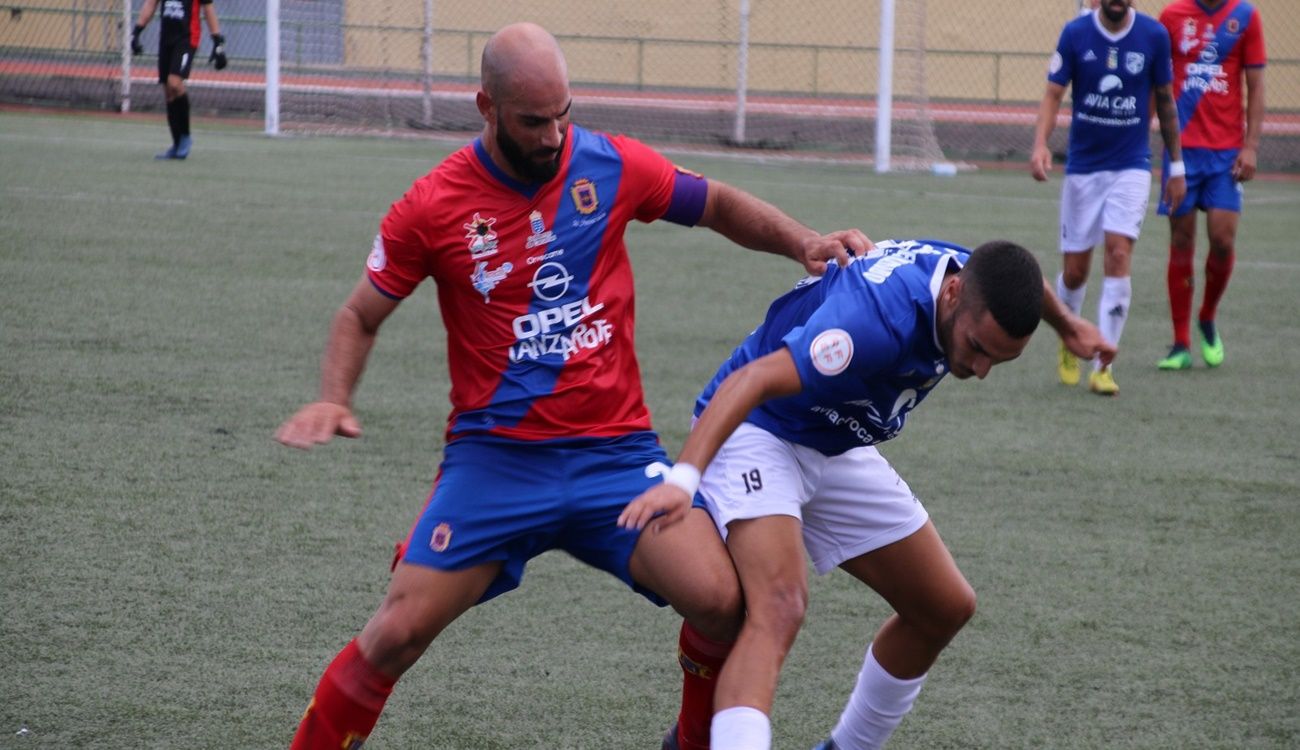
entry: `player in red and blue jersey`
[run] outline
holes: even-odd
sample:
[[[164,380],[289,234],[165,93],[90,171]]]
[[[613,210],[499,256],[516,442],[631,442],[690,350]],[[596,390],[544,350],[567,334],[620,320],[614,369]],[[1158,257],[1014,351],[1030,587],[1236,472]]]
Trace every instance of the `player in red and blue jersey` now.
[[[1242,203],[1242,184],[1254,178],[1265,110],[1263,73],[1267,60],[1261,16],[1253,4],[1240,0],[1175,0],[1160,13],[1160,21],[1172,39],[1174,80],[1187,181],[1187,196],[1172,210],[1162,203],[1160,213],[1169,216],[1171,234],[1167,281],[1174,340],[1170,353],[1157,363],[1160,370],[1182,370],[1192,368],[1190,323],[1194,291],[1194,259],[1197,210],[1205,211],[1209,250],[1205,265],[1205,290],[1198,318],[1202,357],[1207,365],[1215,368],[1224,361],[1224,347],[1216,322],[1218,305],[1228,284],[1235,261],[1235,244]]]
[[[170,148],[158,154],[155,158],[167,160],[182,160],[188,158],[192,145],[190,130],[190,108],[186,83],[192,67],[193,57],[201,42],[200,7],[207,23],[213,46],[209,59],[217,70],[225,69],[228,62],[225,50],[225,39],[222,34],[212,0],[144,0],[131,39],[132,54],[142,54],[143,47],[140,37],[161,2],[158,63],[159,82],[164,88],[167,116],[173,142]]]
[[[770,714],[779,670],[803,620],[807,591],[805,553],[820,575],[838,566],[878,592],[895,609],[869,644],[859,677],[839,722],[822,748],[880,748],[909,711],[938,655],[974,613],[975,597],[920,502],[875,446],[898,435],[910,414],[945,376],[985,378],[992,366],[1019,356],[1040,318],[1047,320],[1076,355],[1111,361],[1116,351],[1097,328],[1072,313],[1052,295],[1032,254],[1012,242],[988,242],[973,251],[934,239],[878,242],[873,251],[819,277],[807,279],[772,303],[762,324],[734,351],[696,401],[696,422],[672,471],[703,471],[698,491],[726,540],[742,584],[747,611],[744,627],[718,681],[712,750],[766,750],[770,745]],[[630,528],[677,521],[692,507],[692,494],[665,483],[651,488],[626,508],[619,522]]]
[[[571,98],[564,59],[553,37],[535,24],[514,24],[495,34],[484,48],[478,107],[486,123],[481,137],[417,181],[384,217],[361,279],[334,320],[324,359],[320,400],[304,407],[279,428],[277,440],[301,448],[360,433],[350,400],[381,323],[426,277],[434,280],[448,340],[452,408],[446,427],[444,456],[431,496],[399,551],[387,597],[363,630],[327,667],[294,739],[293,748],[349,748],[369,735],[397,678],[416,661],[442,629],[470,607],[517,587],[529,559],[555,548],[612,574],[657,604],[670,604],[685,617],[679,645],[684,677],[682,713],[665,746],[707,748],[714,681],[744,614],[734,570],[715,527],[702,509],[671,529],[646,534],[617,527],[617,515],[631,498],[661,481],[677,481],[649,421],[634,349],[633,277],[623,234],[629,222],[659,220],[705,226],[746,247],[789,255],[815,273],[871,246],[855,229],[822,236],[747,193],[684,170],[633,139],[590,132],[570,123]]]
[[[1055,291],[1070,310],[1078,314],[1085,298],[1093,246],[1104,244],[1103,279],[1096,320],[1109,341],[1118,345],[1131,307],[1132,289],[1130,272],[1133,249],[1145,217],[1151,187],[1150,102],[1153,97],[1163,139],[1177,161],[1179,154],[1177,119],[1171,87],[1171,60],[1168,36],[1154,18],[1134,11],[1131,0],[1104,0],[1097,9],[1064,25],[1048,69],[1047,83],[1036,123],[1030,171],[1036,180],[1045,181],[1053,163],[1048,143],[1067,86],[1072,89],[1072,111],[1065,179],[1062,186],[1060,213],[1060,246],[1062,266]],[[1091,392],[1115,396],[1119,390],[1111,369],[1094,361],[1088,384]],[[1080,381],[1079,361],[1062,345],[1058,353],[1058,378],[1071,387]],[[1169,185],[1175,201],[1184,183],[1178,178]]]

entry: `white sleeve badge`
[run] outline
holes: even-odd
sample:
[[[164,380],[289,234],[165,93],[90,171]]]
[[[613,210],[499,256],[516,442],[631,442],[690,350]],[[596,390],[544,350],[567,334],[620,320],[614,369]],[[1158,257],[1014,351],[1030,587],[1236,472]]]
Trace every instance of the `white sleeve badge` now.
[[[816,370],[824,376],[835,376],[844,371],[850,363],[853,355],[853,339],[844,329],[835,328],[822,332],[813,339],[809,349],[810,358]]]

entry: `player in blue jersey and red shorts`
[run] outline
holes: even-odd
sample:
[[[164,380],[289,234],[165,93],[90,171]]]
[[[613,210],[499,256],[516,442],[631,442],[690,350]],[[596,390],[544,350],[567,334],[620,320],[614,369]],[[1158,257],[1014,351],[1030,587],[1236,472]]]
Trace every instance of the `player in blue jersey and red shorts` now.
[[[764,750],[771,745],[770,714],[779,671],[803,620],[807,597],[805,553],[821,575],[838,566],[879,593],[894,610],[868,646],[860,674],[838,724],[822,747],[849,750],[881,747],[911,707],[939,653],[974,613],[975,597],[921,504],[875,446],[900,434],[908,415],[945,376],[985,378],[992,366],[1018,357],[1041,318],[1047,320],[1074,354],[1110,362],[1116,351],[1097,328],[1068,310],[1051,292],[1034,257],[1021,246],[998,240],[973,250],[934,240],[880,241],[868,255],[804,280],[770,306],[764,321],[732,354],[697,400],[695,424],[672,471],[682,480],[653,487],[626,508],[619,522],[632,529],[673,523],[690,513],[696,488],[723,534],[741,580],[747,611],[744,626],[718,681],[712,732],[714,750]]]
[[[1182,370],[1192,368],[1190,322],[1194,292],[1194,258],[1197,210],[1205,212],[1209,249],[1205,264],[1205,288],[1198,320],[1202,356],[1207,366],[1218,367],[1225,357],[1222,339],[1216,324],[1217,308],[1228,284],[1235,261],[1236,237],[1242,204],[1242,184],[1254,178],[1265,110],[1264,73],[1267,58],[1260,14],[1252,4],[1238,0],[1175,0],[1160,13],[1160,21],[1171,37],[1174,63],[1174,84],[1187,177],[1187,195],[1180,201],[1163,201],[1159,213],[1169,216],[1171,234],[1167,277],[1167,285],[1174,340],[1169,354],[1157,363],[1160,370]],[[1243,79],[1245,84],[1245,107],[1243,111]]]
[[[1031,164],[1033,178],[1045,182],[1053,162],[1048,144],[1067,85],[1072,88],[1072,115],[1060,213],[1060,248],[1064,260],[1055,293],[1072,312],[1079,313],[1084,302],[1093,246],[1104,242],[1103,282],[1098,304],[1098,324],[1110,343],[1118,345],[1129,313],[1132,294],[1130,271],[1132,252],[1146,213],[1151,186],[1150,103],[1153,94],[1161,135],[1174,160],[1168,171],[1170,199],[1178,201],[1184,189],[1176,113],[1173,100],[1169,39],[1155,19],[1132,10],[1131,0],[1105,0],[1096,11],[1073,19],[1063,28],[1049,66],[1048,80],[1037,118]],[[1115,396],[1119,389],[1111,369],[1095,361],[1088,381],[1091,392]],[[1080,381],[1080,362],[1062,345],[1058,355],[1058,378],[1071,387]]]
[[[292,748],[357,747],[369,735],[396,681],[421,655],[440,632],[467,609],[519,586],[528,559],[555,548],[612,574],[657,604],[670,603],[685,619],[679,642],[684,678],[682,711],[666,746],[706,749],[716,675],[740,626],[743,608],[734,568],[710,517],[702,508],[668,530],[642,533],[617,527],[618,514],[631,498],[665,479],[670,463],[649,423],[634,346],[633,276],[623,236],[629,222],[659,220],[707,227],[748,248],[787,255],[815,274],[871,247],[857,229],[821,235],[747,193],[682,169],[635,140],[587,131],[569,122],[572,103],[564,57],[552,35],[532,24],[513,24],[496,33],[484,46],[478,107],[486,123],[480,139],[452,154],[394,203],[380,226],[362,278],[334,318],[322,365],[320,398],[297,412],[277,431],[277,440],[300,449],[360,433],[351,398],[382,321],[428,277],[434,280],[448,340],[452,409],[446,426],[444,455],[431,496],[399,551],[387,596],[362,631],[326,668],[295,736]]]
[[[131,39],[132,54],[139,55],[144,51],[140,37],[161,1],[158,64],[159,82],[164,88],[168,123],[172,138],[172,146],[154,157],[163,160],[185,160],[193,147],[190,131],[190,105],[186,85],[192,66],[194,55],[201,42],[201,29],[198,12],[201,7],[212,41],[212,49],[209,60],[218,71],[224,69],[228,63],[224,41],[212,0],[144,0]]]

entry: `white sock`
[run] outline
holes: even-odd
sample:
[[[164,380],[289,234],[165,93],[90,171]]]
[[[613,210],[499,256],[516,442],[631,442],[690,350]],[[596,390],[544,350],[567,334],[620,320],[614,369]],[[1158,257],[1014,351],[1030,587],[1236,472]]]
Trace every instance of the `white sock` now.
[[[1132,294],[1130,277],[1124,277],[1107,277],[1103,279],[1102,291],[1098,306],[1098,325],[1101,332],[1108,342],[1118,346],[1129,312]],[[1093,369],[1101,369],[1100,360],[1095,360]]]
[[[839,750],[872,750],[882,747],[911,708],[927,676],[903,680],[890,675],[876,660],[869,646],[854,689],[837,725],[830,735]]]
[[[711,724],[710,747],[714,750],[771,750],[771,725],[768,716],[756,708],[740,706],[721,710],[714,714]]]
[[[1066,306],[1075,314],[1079,314],[1086,295],[1087,286],[1086,282],[1080,285],[1077,289],[1071,290],[1064,285],[1063,272],[1058,274],[1056,282],[1056,289],[1057,295]]]

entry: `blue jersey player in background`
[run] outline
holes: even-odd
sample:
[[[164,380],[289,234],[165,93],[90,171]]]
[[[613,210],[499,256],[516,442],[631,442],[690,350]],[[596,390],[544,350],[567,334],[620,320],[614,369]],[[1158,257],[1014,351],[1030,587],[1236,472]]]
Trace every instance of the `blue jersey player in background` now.
[[[847,750],[882,745],[910,708],[932,663],[974,612],[975,596],[918,500],[874,446],[899,434],[908,415],[947,374],[984,379],[992,366],[1018,357],[1041,318],[1047,320],[1074,354],[1110,362],[1116,351],[1096,327],[1066,309],[1049,289],[1032,254],[1005,240],[987,243],[972,252],[941,241],[879,241],[871,252],[819,278],[808,278],[770,306],[765,321],[739,346],[698,399],[695,425],[665,482],[646,491],[624,510],[619,523],[630,528],[662,528],[685,517],[697,489],[724,537],[739,574],[747,608],[745,625],[718,680],[711,736],[713,750],[768,748],[771,736],[770,713],[779,670],[801,624],[807,595],[804,549],[820,574],[839,566],[878,592],[895,609],[870,644],[855,688],[826,746]]]
[[[1177,204],[1186,190],[1172,80],[1170,38],[1158,21],[1132,9],[1130,0],[1104,0],[1098,9],[1065,24],[1050,63],[1046,90],[1040,105],[1031,160],[1033,178],[1045,181],[1053,163],[1047,140],[1054,129],[1066,86],[1072,87],[1072,115],[1060,213],[1060,248],[1064,258],[1055,293],[1072,312],[1079,313],[1084,302],[1093,246],[1104,241],[1103,283],[1098,305],[1098,324],[1109,342],[1118,345],[1133,297],[1130,278],[1131,255],[1145,215],[1151,188],[1150,110],[1153,94],[1162,136],[1171,157],[1168,199]],[[1097,360],[1089,379],[1090,390],[1103,396],[1119,393],[1112,371]],[[1081,380],[1079,362],[1065,346],[1059,347],[1058,376],[1063,384],[1073,386]]]

